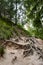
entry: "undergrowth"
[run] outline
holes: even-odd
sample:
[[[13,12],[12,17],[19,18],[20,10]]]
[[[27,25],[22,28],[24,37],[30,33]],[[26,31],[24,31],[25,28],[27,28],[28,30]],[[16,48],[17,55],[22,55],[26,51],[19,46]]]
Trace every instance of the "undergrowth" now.
[[[18,25],[13,25],[15,24],[9,21],[8,22],[1,19],[0,20],[0,39],[4,40],[9,39],[13,36],[13,32],[14,34],[15,32],[16,36],[19,36],[19,34],[30,36],[30,33],[23,28],[23,26],[16,24]],[[18,31],[19,29],[21,32],[21,33]]]
[[[3,46],[0,46],[0,57],[3,57],[4,53],[5,53],[4,48]]]
[[[9,39],[13,33],[12,34],[13,30],[13,27],[4,21],[0,19],[0,39]]]

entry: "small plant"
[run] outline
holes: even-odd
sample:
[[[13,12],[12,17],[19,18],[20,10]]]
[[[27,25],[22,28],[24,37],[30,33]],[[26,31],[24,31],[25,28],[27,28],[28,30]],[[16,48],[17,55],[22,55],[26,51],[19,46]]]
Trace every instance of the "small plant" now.
[[[2,46],[0,46],[0,56],[4,57],[3,56],[4,52],[4,47]]]
[[[11,36],[12,38],[13,32],[13,28],[14,28],[11,23],[8,23],[8,22],[1,19],[0,20],[0,39],[4,40],[9,39],[10,39]]]

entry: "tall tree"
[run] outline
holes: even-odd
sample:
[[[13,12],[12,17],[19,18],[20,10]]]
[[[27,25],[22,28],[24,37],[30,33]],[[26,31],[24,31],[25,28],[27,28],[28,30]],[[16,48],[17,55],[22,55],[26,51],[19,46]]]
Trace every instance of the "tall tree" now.
[[[15,14],[15,24],[17,24],[17,0],[15,2],[16,7]]]
[[[24,4],[26,9],[26,14],[29,21],[32,20],[33,21],[33,25],[36,27],[43,27],[39,25],[43,24],[42,23],[43,15],[43,0],[24,0]]]
[[[0,0],[0,14],[1,16],[10,20],[12,20],[12,19],[14,15],[14,7],[13,3],[14,5],[14,0]]]

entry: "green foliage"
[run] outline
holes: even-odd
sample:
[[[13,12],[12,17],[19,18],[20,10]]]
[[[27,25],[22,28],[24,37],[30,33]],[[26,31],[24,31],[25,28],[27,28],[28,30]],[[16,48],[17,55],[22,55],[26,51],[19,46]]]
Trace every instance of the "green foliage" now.
[[[15,27],[17,27],[25,32],[22,33],[32,36],[30,35],[41,38],[43,39],[43,27],[42,29],[43,25],[42,26],[43,22],[43,19],[42,21],[43,17],[43,0],[0,0],[0,17],[5,18],[7,20],[11,20],[9,21],[15,20],[14,21],[17,26]],[[17,28],[11,27],[13,26],[9,24],[13,24],[10,22],[9,23],[8,25],[8,22],[3,22],[5,21],[0,20],[0,39],[9,39],[12,35],[13,34],[12,31],[14,30],[17,36],[19,36],[19,34],[16,29]],[[27,22],[31,22],[31,20],[33,25],[35,29],[36,30],[32,30],[30,27],[29,32],[25,30],[24,30],[23,26],[20,25],[18,25],[16,24],[22,22],[23,25]],[[21,21],[20,22],[20,20],[21,20]]]
[[[33,25],[36,27],[43,26],[41,25],[42,23],[40,22],[43,22],[42,20],[43,16],[43,0],[28,0],[24,1],[25,3],[26,12],[27,18],[30,20],[28,21],[32,20],[33,21]],[[27,4],[27,8],[26,6]],[[34,3],[34,4],[33,5],[33,3]]]
[[[0,17],[3,17],[11,21],[13,21],[14,19],[16,25],[19,19],[17,18],[20,18],[21,14],[20,16],[20,13],[18,13],[18,8],[21,13],[21,10],[23,11],[22,7],[22,1],[20,0],[0,0]],[[19,4],[19,8],[18,7]],[[20,5],[21,5],[21,6],[20,6]],[[21,7],[21,9],[20,8]]]
[[[2,46],[0,46],[0,56],[4,57],[3,56],[5,52],[4,49],[4,47]]]
[[[32,22],[32,23],[34,27],[33,29],[31,28],[29,28],[29,31],[31,35],[36,37],[39,38],[43,39],[43,0],[25,0],[27,1],[24,0],[24,4],[26,9],[26,14],[29,21],[27,22]]]
[[[23,35],[31,36],[31,35],[28,31],[23,28],[23,26],[18,24],[19,25],[15,25],[11,23],[10,25],[10,22],[7,22],[1,19],[0,20],[0,39],[4,39],[3,40],[9,39],[13,36],[15,37],[16,36],[20,37],[18,36]],[[13,34],[14,34],[15,35],[13,35]]]
[[[43,39],[43,28],[39,28],[41,29],[36,29],[35,32],[35,37]]]
[[[13,32],[12,34],[13,28],[13,27],[4,21],[0,19],[0,39],[8,39],[12,36]]]
[[[13,6],[14,0],[6,0],[8,1],[4,0],[0,0],[0,16],[5,17],[5,18],[10,20],[11,21],[14,16],[14,4]]]
[[[31,36],[30,32],[24,29],[22,25],[18,24],[17,27],[24,32],[22,33],[26,35],[28,36]]]
[[[41,28],[33,28],[35,29],[29,28],[28,32],[29,31],[31,35],[32,36],[33,36],[37,38],[43,39],[43,27]]]
[[[42,25],[40,19],[36,18],[33,22],[33,26],[35,27],[39,27],[38,28],[42,27]]]

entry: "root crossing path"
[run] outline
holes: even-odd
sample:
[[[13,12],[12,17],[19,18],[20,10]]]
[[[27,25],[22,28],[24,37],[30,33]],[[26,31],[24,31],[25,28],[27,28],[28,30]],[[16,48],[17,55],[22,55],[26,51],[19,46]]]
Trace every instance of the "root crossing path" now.
[[[15,39],[13,38],[9,40],[7,40],[2,44],[5,48],[5,53],[3,59],[1,56],[0,59],[0,65],[43,65],[43,40],[38,39],[31,37],[26,37],[28,38],[24,37],[21,37],[21,39],[17,38]]]

